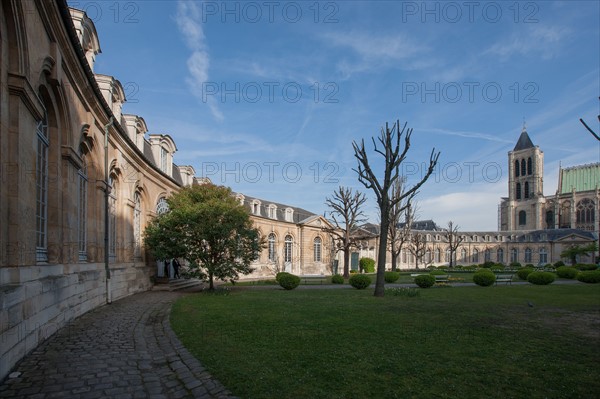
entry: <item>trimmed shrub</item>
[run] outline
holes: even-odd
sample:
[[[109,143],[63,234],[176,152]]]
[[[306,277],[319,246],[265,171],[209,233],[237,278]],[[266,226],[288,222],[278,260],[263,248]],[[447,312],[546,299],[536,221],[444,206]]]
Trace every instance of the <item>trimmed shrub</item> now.
[[[525,265],[525,268],[532,268],[532,269],[536,267],[531,263],[529,263]]]
[[[444,265],[440,266],[439,267],[438,265],[437,270],[448,270],[449,267]],[[453,266],[456,268],[460,268],[461,266],[459,265]]]
[[[556,270],[556,275],[557,273],[558,277],[570,279],[574,279],[577,275],[579,272],[579,270],[573,267],[563,266],[558,266]]]
[[[508,265],[513,269],[517,269],[523,266],[521,264],[520,262],[512,262]]]
[[[356,274],[352,276],[351,276],[349,280],[350,285],[355,288],[358,289],[364,289],[368,287],[371,283],[372,282],[370,277],[366,275],[362,274]]]
[[[400,273],[391,271],[386,271],[384,274],[384,278],[386,283],[393,283],[397,281],[400,277]]]
[[[565,263],[562,261],[558,261],[554,263],[554,267],[559,268],[557,267],[565,266]]]
[[[359,273],[358,270],[350,270],[350,274],[355,274]]]
[[[447,271],[441,270],[432,270],[429,274],[434,276],[437,275],[447,275],[448,273]]]
[[[596,270],[592,271],[583,271],[577,274],[577,280],[578,280],[585,283],[600,283],[600,270]]]
[[[428,288],[434,285],[435,283],[435,277],[432,275],[420,275],[416,277],[415,278],[415,283],[421,288]]]
[[[480,266],[483,268],[490,268],[496,264],[492,261],[486,261]]]
[[[375,271],[375,260],[371,258],[366,257],[359,259],[359,266],[361,271],[365,273],[374,273]]]
[[[554,273],[541,271],[534,271],[528,275],[527,280],[529,282],[536,285],[546,285],[550,284],[555,280],[556,276]]]
[[[530,268],[522,268],[517,271],[517,273],[518,277],[523,280],[527,280],[528,275],[534,271],[534,269]]]
[[[332,284],[344,284],[344,278],[342,275],[336,274],[332,276],[331,280]]]
[[[503,264],[497,263],[490,267],[492,268],[489,269],[494,270],[504,270],[505,268],[505,266]]]
[[[287,273],[285,274],[280,276],[278,281],[280,286],[287,290],[292,290],[296,288],[300,283],[301,279],[297,276],[292,274]]]
[[[278,272],[276,275],[275,280],[276,280],[278,284],[279,283],[280,277],[284,276],[285,275],[290,275],[290,273],[286,272]]]
[[[583,271],[592,271],[597,269],[599,267],[595,264],[576,264],[575,267],[580,270]]]
[[[473,280],[477,285],[485,287],[493,285],[496,280],[496,275],[492,272],[488,270],[483,270],[476,272],[473,276]]]
[[[396,288],[398,287],[394,287],[392,288],[385,288],[385,295],[399,296],[412,297],[418,297],[420,294],[419,290],[415,288],[408,288],[404,287]]]

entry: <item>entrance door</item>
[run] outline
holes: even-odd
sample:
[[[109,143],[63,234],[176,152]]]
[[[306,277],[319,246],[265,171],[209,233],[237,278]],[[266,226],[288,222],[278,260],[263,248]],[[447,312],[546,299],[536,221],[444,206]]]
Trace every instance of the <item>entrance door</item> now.
[[[351,270],[355,270],[358,271],[359,267],[359,253],[357,252],[352,252],[351,255]]]

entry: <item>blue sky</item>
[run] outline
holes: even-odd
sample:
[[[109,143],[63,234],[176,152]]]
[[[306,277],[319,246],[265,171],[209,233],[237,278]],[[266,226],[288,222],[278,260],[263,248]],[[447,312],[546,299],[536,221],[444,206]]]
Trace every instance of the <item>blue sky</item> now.
[[[199,1],[110,1],[68,1],[72,6],[86,10],[97,26],[102,52],[97,58],[95,72],[115,76],[124,85],[128,99],[123,112],[141,115],[152,133],[170,134],[177,144],[176,163],[193,165],[197,173],[248,195],[324,213],[324,201],[339,185],[350,186],[366,193],[370,200],[367,211],[373,222],[378,219],[373,195],[357,181],[351,141],[371,138],[387,122],[402,121],[414,130],[405,172],[414,183],[433,148],[442,152],[437,170],[417,196],[419,216],[444,225],[451,219],[463,230],[497,230],[497,204],[507,193],[507,154],[515,145],[525,120],[530,137],[545,153],[544,192],[549,195],[556,191],[559,164],[567,166],[600,161],[600,146],[578,121],[581,117],[599,131],[597,116],[600,112],[600,3],[596,1],[478,2],[322,1],[225,2]]]

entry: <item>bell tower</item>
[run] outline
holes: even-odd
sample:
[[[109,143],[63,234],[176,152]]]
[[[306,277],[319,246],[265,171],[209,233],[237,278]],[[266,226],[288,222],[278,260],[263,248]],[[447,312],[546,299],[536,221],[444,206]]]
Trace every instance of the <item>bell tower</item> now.
[[[543,193],[543,153],[538,146],[534,145],[528,134],[524,123],[521,134],[513,150],[508,153],[509,170],[508,226],[508,230],[532,230],[543,229],[543,205],[545,201]]]

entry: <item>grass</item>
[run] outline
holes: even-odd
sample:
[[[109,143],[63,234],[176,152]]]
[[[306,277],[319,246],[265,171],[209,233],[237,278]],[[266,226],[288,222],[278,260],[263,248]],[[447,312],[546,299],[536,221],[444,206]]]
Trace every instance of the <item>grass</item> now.
[[[502,287],[461,287],[421,290],[418,297],[392,296],[373,298],[371,290],[269,290],[235,289],[227,296],[198,294],[182,297],[173,307],[171,323],[182,342],[214,376],[236,395],[246,398],[429,398],[526,397],[530,398],[597,397],[600,387],[597,372],[600,359],[600,285],[566,285]]]

